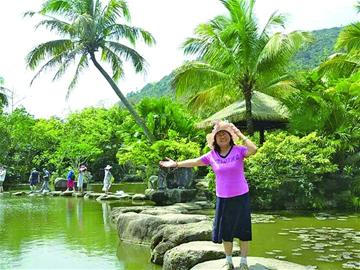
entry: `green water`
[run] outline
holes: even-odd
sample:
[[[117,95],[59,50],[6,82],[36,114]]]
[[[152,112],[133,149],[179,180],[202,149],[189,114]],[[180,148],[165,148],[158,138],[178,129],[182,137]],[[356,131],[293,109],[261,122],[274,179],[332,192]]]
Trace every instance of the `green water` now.
[[[326,214],[326,218],[318,218],[322,214],[312,213],[297,213],[281,212],[272,215],[268,213],[255,213],[253,218],[252,233],[253,239],[250,243],[250,252],[249,256],[264,257],[280,259],[304,265],[315,266],[320,270],[360,269],[360,214],[342,214],[336,213],[330,214]],[[213,216],[215,212],[212,210],[196,212],[198,213]],[[265,220],[269,217],[268,222],[262,223],[256,223],[259,218]],[[346,263],[352,264],[353,261],[358,267],[347,267]],[[264,215],[265,218],[260,218]]]
[[[18,197],[2,195],[0,201],[0,269],[97,269],[158,270],[162,268],[149,263],[150,252],[149,247],[141,246],[120,242],[115,229],[108,216],[111,210],[111,204],[80,198],[46,197]],[[271,223],[253,223],[253,240],[250,245],[250,256],[258,256],[272,258],[279,256],[285,256],[285,260],[306,265],[317,266],[319,270],[336,270],[345,269],[343,264],[349,262],[360,262],[360,214],[333,215],[324,220],[315,219],[314,214],[296,214],[282,213],[270,219]],[[213,216],[213,210],[201,213]]]
[[[12,197],[3,194],[0,198],[0,269],[118,269],[137,270],[141,269],[152,270],[162,269],[149,263],[150,252],[148,247],[134,245],[119,242],[116,230],[108,216],[111,210],[111,205],[81,198],[45,197]]]

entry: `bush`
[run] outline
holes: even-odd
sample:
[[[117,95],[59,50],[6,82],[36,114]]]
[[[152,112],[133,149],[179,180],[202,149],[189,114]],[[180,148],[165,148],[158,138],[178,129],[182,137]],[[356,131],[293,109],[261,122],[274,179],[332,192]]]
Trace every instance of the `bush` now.
[[[268,139],[255,155],[246,162],[246,176],[251,186],[251,190],[254,204],[257,208],[274,209],[295,208],[299,209],[314,208],[321,208],[325,206],[325,200],[323,192],[323,178],[326,174],[336,172],[337,166],[331,162],[332,156],[335,152],[335,147],[331,141],[312,133],[302,138],[284,133],[268,135]]]

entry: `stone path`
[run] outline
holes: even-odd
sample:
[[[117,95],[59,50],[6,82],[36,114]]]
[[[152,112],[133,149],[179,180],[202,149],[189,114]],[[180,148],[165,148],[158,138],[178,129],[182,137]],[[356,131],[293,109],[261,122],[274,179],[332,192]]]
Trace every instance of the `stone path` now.
[[[312,266],[305,266],[285,261],[260,257],[248,257],[249,270],[311,270],[316,269]],[[189,270],[216,270],[227,269],[224,267],[225,259],[219,259],[217,260],[213,260],[204,262],[196,265]],[[239,269],[240,259],[239,257],[234,257],[233,260],[235,266],[237,266],[235,270]]]

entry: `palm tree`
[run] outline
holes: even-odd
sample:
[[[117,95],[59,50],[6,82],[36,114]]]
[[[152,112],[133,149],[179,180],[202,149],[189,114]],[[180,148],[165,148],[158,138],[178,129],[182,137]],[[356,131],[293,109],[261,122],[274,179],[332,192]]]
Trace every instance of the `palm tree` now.
[[[255,0],[219,0],[224,6],[228,14],[223,16],[217,16],[207,23],[201,24],[195,29],[196,37],[188,38],[183,45],[184,53],[197,56],[197,60],[186,63],[177,70],[173,82],[178,95],[190,95],[189,105],[202,108],[205,104],[209,104],[213,107],[218,105],[223,106],[226,99],[228,104],[243,96],[246,104],[247,131],[252,134],[254,129],[251,106],[252,94],[254,90],[273,95],[282,95],[292,88],[291,77],[285,73],[289,61],[305,41],[310,39],[310,35],[304,32],[297,31],[287,34],[283,34],[279,32],[273,32],[274,27],[284,27],[285,17],[275,12],[269,18],[264,28],[260,29],[254,14],[254,8]]]
[[[34,77],[31,83],[43,72],[48,69],[56,68],[57,70],[53,79],[55,80],[62,76],[71,64],[77,61],[77,65],[74,76],[69,86],[68,96],[77,83],[79,75],[89,64],[89,59],[93,63],[107,81],[123,103],[134,117],[138,125],[141,126],[145,134],[151,142],[155,139],[140,117],[117,86],[115,82],[124,76],[123,64],[123,60],[131,60],[136,72],[144,71],[146,63],[144,58],[136,51],[132,48],[119,42],[122,38],[133,46],[138,39],[142,39],[147,45],[153,45],[155,41],[154,37],[148,32],[140,28],[135,27],[125,24],[130,21],[130,13],[127,4],[125,0],[109,0],[106,6],[103,5],[101,0],[46,0],[39,12],[26,12],[25,16],[31,16],[38,14],[45,18],[37,24],[36,28],[42,26],[60,35],[61,39],[52,40],[38,45],[28,54],[26,59],[28,66],[32,69],[36,69],[42,62],[43,64]],[[97,52],[101,53],[101,59],[111,65],[112,73],[111,77],[100,64],[96,57]],[[121,24],[117,22],[118,18],[124,19],[125,23]]]
[[[335,49],[337,52],[329,57],[325,62],[320,65],[319,69],[320,75],[328,75],[338,77],[348,77],[352,74],[358,71],[360,67],[360,22],[356,22],[347,26],[340,32],[335,45]],[[360,1],[357,1],[355,8],[358,14],[360,12]]]

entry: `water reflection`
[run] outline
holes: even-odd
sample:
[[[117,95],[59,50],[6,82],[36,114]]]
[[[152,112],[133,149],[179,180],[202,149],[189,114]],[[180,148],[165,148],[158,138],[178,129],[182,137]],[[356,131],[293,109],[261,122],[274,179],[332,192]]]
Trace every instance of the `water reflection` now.
[[[0,269],[53,269],[55,261],[59,261],[62,265],[57,265],[58,269],[96,269],[123,270],[154,269],[148,267],[150,254],[148,248],[142,247],[141,252],[136,253],[137,258],[120,257],[125,261],[119,261],[117,254],[118,250],[118,237],[110,218],[111,208],[108,203],[99,204],[98,202],[81,198],[41,197],[10,197],[0,196]],[[120,253],[130,252],[133,247],[138,251],[138,247],[128,243]],[[128,264],[126,260],[132,261],[135,259],[139,261],[134,268],[131,267],[132,263]]]
[[[102,208],[103,218],[104,230],[106,231],[110,231],[111,229],[111,220],[110,218],[111,208],[109,204],[110,203],[102,202]]]
[[[80,231],[83,231],[83,201],[84,203],[83,199],[77,199],[76,202],[76,211],[78,227],[79,227]]]

